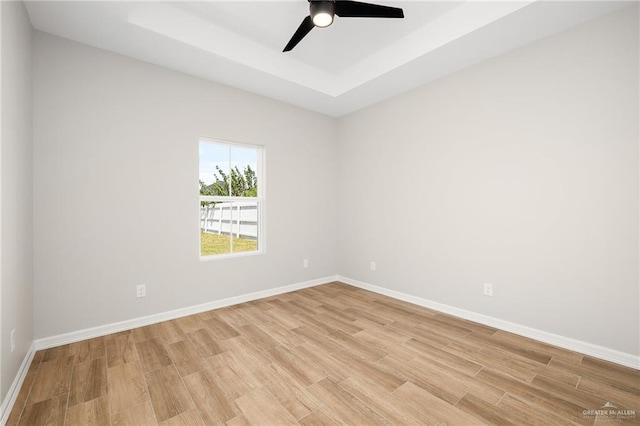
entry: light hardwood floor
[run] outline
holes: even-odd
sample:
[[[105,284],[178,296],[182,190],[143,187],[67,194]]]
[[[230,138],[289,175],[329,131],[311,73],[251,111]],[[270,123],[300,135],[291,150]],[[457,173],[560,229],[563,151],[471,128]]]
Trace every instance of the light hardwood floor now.
[[[640,372],[342,284],[333,283],[46,350],[36,354],[7,425],[161,425],[392,424],[516,424],[598,424],[602,422],[640,424]],[[613,404],[619,410],[636,410],[635,418],[628,411],[618,418],[584,410],[615,410],[605,404]]]

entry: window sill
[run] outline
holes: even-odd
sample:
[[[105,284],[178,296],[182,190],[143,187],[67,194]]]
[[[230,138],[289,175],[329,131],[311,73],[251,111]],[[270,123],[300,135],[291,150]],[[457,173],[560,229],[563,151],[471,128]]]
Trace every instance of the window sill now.
[[[220,260],[238,258],[247,257],[265,254],[266,250],[256,250],[258,251],[242,252],[232,253],[226,254],[212,255],[204,256],[200,256],[200,261],[202,262]]]

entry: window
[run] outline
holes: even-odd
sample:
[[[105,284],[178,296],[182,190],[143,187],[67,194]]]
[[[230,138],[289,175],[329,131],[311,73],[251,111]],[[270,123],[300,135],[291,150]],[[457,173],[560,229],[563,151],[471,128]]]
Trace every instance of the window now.
[[[261,252],[264,245],[262,211],[263,204],[262,153],[261,147],[201,139],[199,143],[200,233],[200,257],[208,257]]]

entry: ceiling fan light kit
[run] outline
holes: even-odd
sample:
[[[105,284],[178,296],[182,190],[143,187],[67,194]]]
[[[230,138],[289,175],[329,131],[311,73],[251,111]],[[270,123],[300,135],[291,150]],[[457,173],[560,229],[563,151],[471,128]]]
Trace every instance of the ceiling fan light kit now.
[[[304,19],[282,52],[286,52],[291,50],[316,26],[321,28],[330,26],[333,23],[334,15],[341,17],[387,18],[404,18],[403,10],[399,8],[347,0],[309,0],[310,14]]]

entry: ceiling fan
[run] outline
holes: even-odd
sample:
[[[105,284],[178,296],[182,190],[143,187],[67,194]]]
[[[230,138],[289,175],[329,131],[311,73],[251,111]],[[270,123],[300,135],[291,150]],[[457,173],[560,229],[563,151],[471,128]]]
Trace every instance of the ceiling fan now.
[[[310,4],[310,15],[304,19],[282,52],[287,52],[293,49],[315,26],[323,28],[332,24],[335,15],[342,17],[389,18],[404,18],[404,14],[401,8],[392,7],[360,2],[348,0],[308,0]]]

